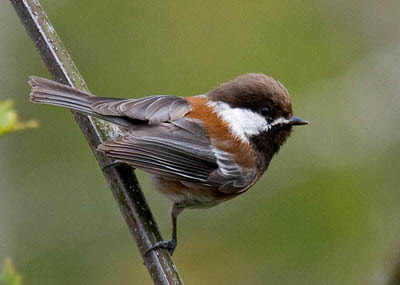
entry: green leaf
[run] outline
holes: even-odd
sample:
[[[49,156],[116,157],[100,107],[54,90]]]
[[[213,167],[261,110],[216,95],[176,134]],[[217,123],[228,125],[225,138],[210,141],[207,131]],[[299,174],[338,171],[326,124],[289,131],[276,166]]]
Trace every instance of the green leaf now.
[[[13,109],[13,103],[10,99],[5,101],[0,101],[0,136],[10,132],[21,130],[27,128],[34,128],[38,126],[37,122],[33,120],[28,120],[30,121],[23,122],[19,120],[17,112]]]
[[[10,258],[6,258],[3,268],[3,271],[1,276],[0,277],[0,284],[3,285],[21,285],[22,283],[22,278],[16,273],[14,265],[11,260]]]

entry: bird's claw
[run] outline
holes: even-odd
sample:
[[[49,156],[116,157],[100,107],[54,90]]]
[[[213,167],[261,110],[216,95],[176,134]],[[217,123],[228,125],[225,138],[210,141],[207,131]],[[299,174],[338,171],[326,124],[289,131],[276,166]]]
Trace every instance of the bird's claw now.
[[[173,239],[165,241],[159,241],[154,245],[146,251],[146,255],[152,251],[154,250],[161,249],[167,249],[169,252],[171,256],[172,256],[175,249],[177,245],[177,241]]]

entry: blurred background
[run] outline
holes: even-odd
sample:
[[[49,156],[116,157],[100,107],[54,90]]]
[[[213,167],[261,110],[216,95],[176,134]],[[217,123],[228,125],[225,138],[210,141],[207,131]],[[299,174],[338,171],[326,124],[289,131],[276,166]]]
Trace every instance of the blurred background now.
[[[400,251],[400,37],[400,4],[399,0],[377,1],[328,1],[277,1],[117,1],[41,0],[42,4],[93,93],[98,95],[133,98],[156,94],[188,96],[203,93],[225,81],[248,72],[261,72],[279,79],[290,90],[295,113],[313,123],[309,126],[297,128],[259,183],[243,196],[210,209],[185,211],[179,218],[179,245],[173,257],[186,284],[385,284]],[[124,221],[92,154],[69,111],[56,107],[33,105],[28,102],[29,87],[26,82],[29,75],[50,76],[9,2],[0,0],[0,100],[13,99],[22,119],[37,119],[40,127],[0,137],[0,263],[9,255],[27,284],[151,284],[150,279]],[[144,173],[137,173],[164,237],[170,237],[169,201],[155,191]]]

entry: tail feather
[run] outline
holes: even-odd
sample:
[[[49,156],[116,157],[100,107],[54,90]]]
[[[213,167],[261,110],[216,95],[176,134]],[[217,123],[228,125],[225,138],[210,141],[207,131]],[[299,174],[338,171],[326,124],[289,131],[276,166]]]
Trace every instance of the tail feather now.
[[[126,118],[108,115],[103,115],[93,110],[92,103],[110,100],[117,100],[119,99],[97,97],[56,82],[51,80],[35,76],[31,76],[28,81],[31,86],[30,101],[34,103],[54,105],[63,107],[105,120],[126,127],[132,126],[132,120]]]
[[[89,97],[94,97],[85,93],[77,90],[65,85],[46,79],[32,76],[29,81],[29,83],[32,87],[30,95],[30,101],[34,103],[48,104],[53,105],[61,106],[78,111],[87,113],[91,115],[95,115],[95,113],[91,107],[92,102]]]

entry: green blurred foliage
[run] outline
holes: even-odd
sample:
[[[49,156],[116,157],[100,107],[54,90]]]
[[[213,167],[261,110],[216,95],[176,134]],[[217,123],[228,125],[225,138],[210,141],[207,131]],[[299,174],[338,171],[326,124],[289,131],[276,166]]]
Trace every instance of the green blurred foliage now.
[[[22,122],[19,120],[17,112],[13,109],[13,103],[10,99],[5,101],[0,101],[0,136],[5,134],[11,132],[24,129],[27,128],[33,128],[37,127],[37,122],[32,120],[26,122]]]
[[[391,268],[390,261],[400,248],[399,192],[400,148],[400,96],[400,42],[397,35],[400,22],[400,1],[394,0],[384,1],[290,1],[120,1],[116,2],[65,0],[54,1],[42,0],[42,4],[93,93],[97,95],[132,98],[155,94],[169,94],[187,96],[203,93],[222,82],[247,72],[261,72],[279,79],[290,90],[295,113],[311,122],[310,126],[298,128],[274,160],[265,176],[245,195],[214,208],[184,212],[179,219],[179,244],[174,257],[184,281],[190,284],[383,284]],[[24,278],[35,284],[150,284],[150,279],[110,192],[86,143],[69,112],[60,108],[28,104],[28,75],[50,76],[7,0],[0,4],[0,79],[0,99],[13,98],[22,116],[38,118],[40,129],[2,137],[0,144],[0,259],[11,255]],[[153,189],[146,176],[139,171],[139,177],[157,221],[166,238],[170,235],[169,202]]]
[[[12,259],[7,258],[4,263],[3,268],[2,274],[0,276],[0,284],[3,285],[21,285],[22,283],[22,278],[16,272],[14,265],[11,260]]]

